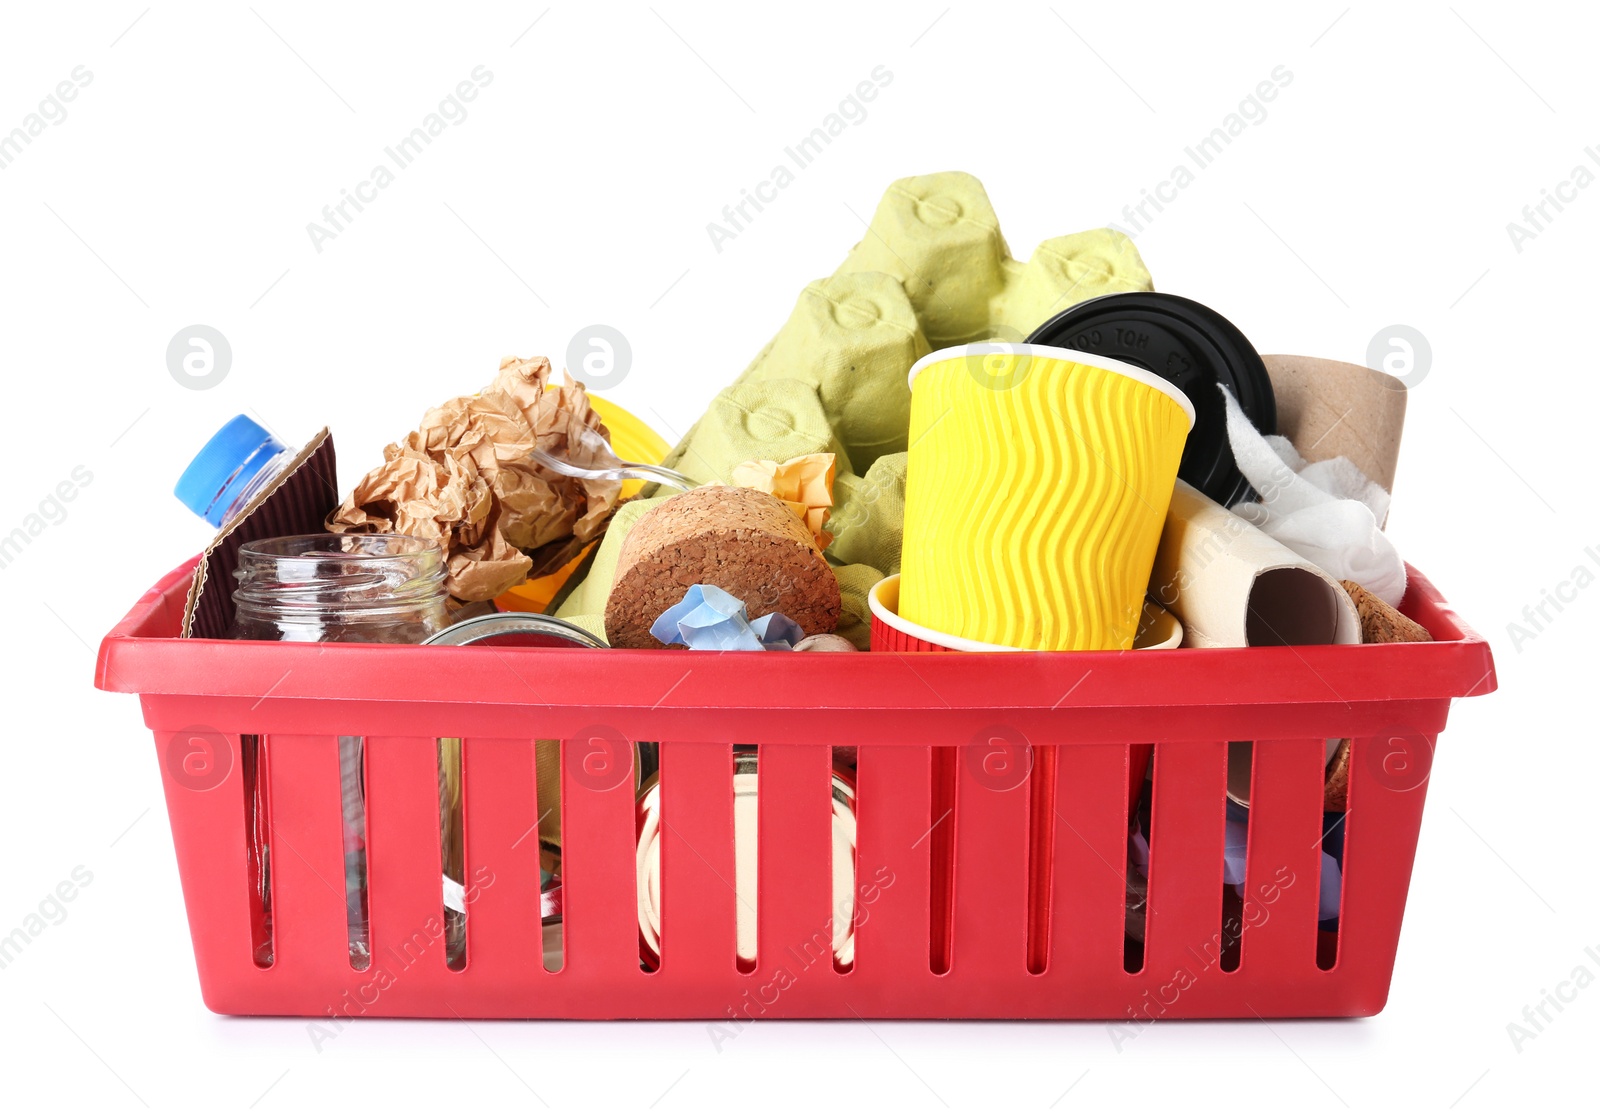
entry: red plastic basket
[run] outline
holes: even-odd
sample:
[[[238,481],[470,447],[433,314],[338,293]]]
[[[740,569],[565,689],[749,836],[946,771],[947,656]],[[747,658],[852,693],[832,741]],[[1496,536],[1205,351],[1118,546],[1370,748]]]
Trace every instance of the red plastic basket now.
[[[155,736],[203,995],[212,1011],[235,1014],[560,1018],[960,1017],[1117,1019],[1368,1015],[1380,1011],[1388,994],[1433,751],[1452,699],[1495,689],[1491,652],[1415,570],[1403,609],[1436,636],[1429,644],[1009,655],[732,653],[271,644],[176,638],[193,561],[161,580],[101,644],[96,685],[138,694]],[[462,737],[467,876],[495,881],[468,896],[465,968],[448,968],[436,928],[441,913],[437,738]],[[857,878],[882,884],[859,898],[854,965],[842,972],[824,956],[831,905],[830,747],[857,747]],[[633,790],[621,741],[660,741],[662,946],[659,967],[642,969],[637,928]],[[540,945],[535,786],[535,739],[562,739],[565,965],[547,972]],[[337,749],[339,735],[364,735],[372,968],[358,972],[349,963]],[[731,745],[760,746],[758,959],[751,973],[736,965]],[[1215,961],[1223,938],[1225,763],[1228,740],[1255,740],[1245,893],[1251,900],[1233,968]],[[241,736],[265,740],[273,863],[274,961],[264,969],[253,961]],[[1317,922],[1325,738],[1354,738],[1337,953],[1320,959]],[[1154,742],[1148,917],[1141,960],[1124,950],[1128,748]],[[1014,741],[1033,762],[996,777],[993,740]]]

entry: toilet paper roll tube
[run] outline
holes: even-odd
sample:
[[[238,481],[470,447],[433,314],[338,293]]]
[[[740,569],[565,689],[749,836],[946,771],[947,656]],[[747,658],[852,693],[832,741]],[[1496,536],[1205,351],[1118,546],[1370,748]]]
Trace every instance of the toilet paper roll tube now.
[[[1356,606],[1337,580],[1181,480],[1175,488],[1152,573],[1150,596],[1178,616],[1184,627],[1184,647],[1222,647],[1360,643],[1360,625]]]

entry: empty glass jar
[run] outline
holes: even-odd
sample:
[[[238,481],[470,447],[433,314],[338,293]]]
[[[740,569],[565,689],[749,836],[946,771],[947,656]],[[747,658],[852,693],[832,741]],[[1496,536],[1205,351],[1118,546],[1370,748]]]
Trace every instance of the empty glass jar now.
[[[408,536],[392,534],[323,534],[274,538],[247,544],[240,549],[234,598],[236,616],[230,636],[235,639],[304,642],[418,643],[448,625],[443,556],[437,544]],[[338,745],[346,868],[346,890],[350,962],[362,971],[371,964],[368,916],[363,737],[341,736]],[[261,737],[249,736],[244,741],[250,869],[253,892],[252,926],[257,965],[272,964],[272,875]]]
[[[443,556],[437,544],[410,536],[390,534],[326,534],[283,537],[246,544],[240,551],[233,596],[236,612],[232,638],[276,641],[327,642],[419,643],[448,624]]]

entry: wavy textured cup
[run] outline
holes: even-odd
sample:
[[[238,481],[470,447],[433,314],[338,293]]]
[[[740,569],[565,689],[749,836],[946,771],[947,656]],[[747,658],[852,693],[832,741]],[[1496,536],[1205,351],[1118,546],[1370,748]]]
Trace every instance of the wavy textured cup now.
[[[1182,392],[1155,374],[1122,362],[1049,346],[982,343],[934,352],[911,367],[912,404],[899,615],[912,623],[967,640],[1038,650],[1131,649],[1186,436],[1194,423],[1193,407]]]
[[[867,597],[871,612],[870,649],[875,652],[1017,652],[1025,649],[983,643],[942,634],[909,622],[899,615],[900,574],[892,574],[874,584]],[[1134,650],[1174,649],[1182,645],[1183,627],[1174,615],[1147,598],[1143,603],[1141,620],[1133,645]]]

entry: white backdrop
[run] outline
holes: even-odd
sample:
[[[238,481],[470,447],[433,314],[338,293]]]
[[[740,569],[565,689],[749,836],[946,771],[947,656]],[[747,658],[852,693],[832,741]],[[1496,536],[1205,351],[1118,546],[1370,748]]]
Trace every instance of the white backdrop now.
[[[45,520],[0,572],[12,619],[0,935],[47,907],[46,928],[0,970],[4,1106],[257,1112],[499,1104],[560,1109],[839,1104],[1016,1111],[1290,1103],[1305,1112],[1381,1107],[1490,1113],[1588,1086],[1600,995],[1581,987],[1534,1037],[1515,1042],[1507,1027],[1581,967],[1600,976],[1600,923],[1586,795],[1600,780],[1588,707],[1599,606],[1600,529],[1593,503],[1594,313],[1600,126],[1591,79],[1593,24],[1542,5],[1158,5],[836,4],[621,7],[539,3],[406,10],[286,3],[184,5],[9,6],[0,23],[0,132],[27,135],[0,149],[0,299],[7,402],[0,535]],[[634,366],[610,395],[675,438],[782,323],[803,284],[834,269],[893,178],[959,168],[983,180],[1018,256],[1045,238],[1117,220],[1279,67],[1293,77],[1239,138],[1137,232],[1156,285],[1220,308],[1262,349],[1364,362],[1373,338],[1400,324],[1428,339],[1432,364],[1417,368],[1391,526],[1401,548],[1495,644],[1502,691],[1461,705],[1439,747],[1390,1007],[1372,1021],[1161,1025],[1120,1046],[1099,1024],[770,1024],[716,1050],[703,1024],[359,1023],[316,1050],[302,1021],[219,1019],[200,1004],[155,760],[134,699],[91,689],[94,646],[145,587],[205,543],[208,530],[169,495],[176,473],[222,420],[247,410],[292,441],[333,425],[347,486],[430,405],[487,383],[504,353],[562,355],[580,327],[605,322],[629,338]],[[733,238],[714,243],[706,228],[875,71],[893,76],[845,132]],[[203,391],[168,372],[168,342],[195,324],[225,336],[232,358],[219,382]],[[468,82],[442,134],[382,189],[362,187],[385,152]],[[358,189],[371,199],[327,238],[306,227]],[[1509,628],[1550,594],[1564,599],[1521,638]]]

